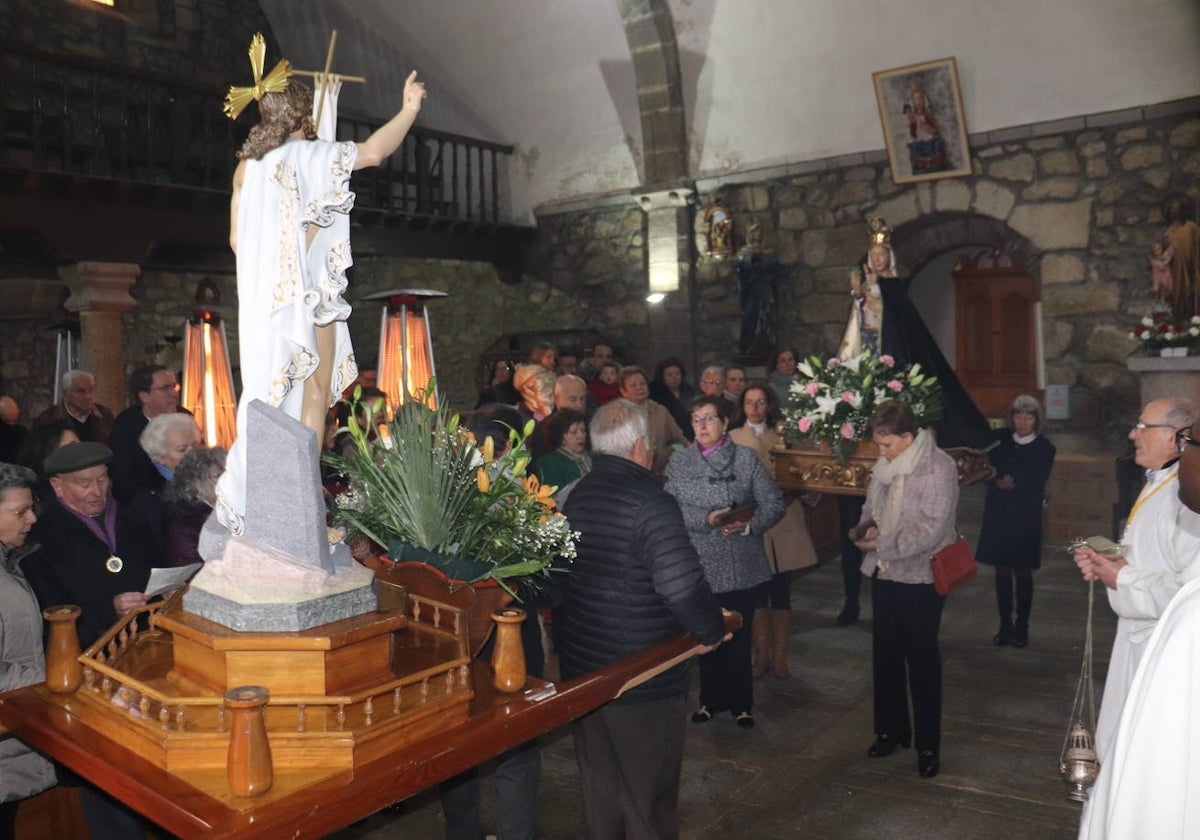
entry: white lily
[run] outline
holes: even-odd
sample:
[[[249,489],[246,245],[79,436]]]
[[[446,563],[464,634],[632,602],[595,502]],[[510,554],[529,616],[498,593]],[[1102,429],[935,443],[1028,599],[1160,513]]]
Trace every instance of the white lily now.
[[[826,415],[832,415],[838,406],[842,402],[840,398],[835,398],[819,395],[815,397],[818,413]]]

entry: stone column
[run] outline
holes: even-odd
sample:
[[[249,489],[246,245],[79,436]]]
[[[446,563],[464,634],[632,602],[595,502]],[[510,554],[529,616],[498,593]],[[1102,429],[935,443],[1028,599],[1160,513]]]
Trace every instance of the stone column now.
[[[72,293],[64,305],[68,310],[79,313],[81,328],[80,366],[96,375],[96,400],[116,412],[125,407],[125,368],[123,348],[122,313],[133,308],[135,302],[129,292],[141,272],[140,266],[132,263],[81,262],[60,268],[59,275]]]
[[[645,350],[645,357],[649,366],[662,356],[675,355],[684,360],[691,372],[695,370],[694,300],[691,244],[694,191],[689,185],[636,194],[635,198],[646,216],[647,228],[646,234],[648,293],[664,296],[658,300],[650,302],[648,311],[649,345]]]

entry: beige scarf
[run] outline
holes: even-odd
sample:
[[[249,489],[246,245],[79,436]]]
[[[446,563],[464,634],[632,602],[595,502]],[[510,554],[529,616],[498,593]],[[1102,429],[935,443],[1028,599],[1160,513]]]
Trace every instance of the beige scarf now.
[[[872,481],[889,488],[882,512],[876,512],[877,526],[881,535],[895,531],[900,519],[906,477],[912,472],[926,451],[933,443],[931,433],[926,429],[920,429],[916,435],[913,443],[902,453],[891,461],[881,457],[872,470]]]

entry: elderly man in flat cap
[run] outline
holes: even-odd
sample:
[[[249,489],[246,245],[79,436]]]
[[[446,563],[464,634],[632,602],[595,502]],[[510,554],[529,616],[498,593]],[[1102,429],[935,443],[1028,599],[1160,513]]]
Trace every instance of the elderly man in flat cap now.
[[[121,507],[110,492],[107,468],[113,453],[106,445],[93,442],[73,442],[56,449],[43,464],[57,500],[46,503],[31,534],[43,547],[38,560],[25,566],[26,575],[42,607],[74,603],[83,609],[77,626],[82,647],[87,648],[115,623],[119,616],[146,603],[144,592],[152,566],[158,565],[160,551],[156,535],[140,516]],[[145,824],[133,810],[88,783],[79,787],[81,805],[91,836],[115,840],[145,840]]]
[[[119,505],[110,493],[107,469],[113,454],[107,446],[92,442],[74,442],[56,449],[45,461],[45,469],[58,503],[48,503],[33,531],[36,541],[43,546],[40,562],[30,564],[26,575],[43,607],[66,603],[81,605],[83,611],[78,624],[81,645],[86,648],[115,623],[119,616],[147,602],[143,593],[152,567],[158,564],[160,549],[156,535],[137,515]]]

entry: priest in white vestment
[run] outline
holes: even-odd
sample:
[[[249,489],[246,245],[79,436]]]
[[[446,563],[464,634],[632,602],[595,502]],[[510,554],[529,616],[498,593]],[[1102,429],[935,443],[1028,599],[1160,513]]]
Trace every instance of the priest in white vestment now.
[[[1129,691],[1108,758],[1083,810],[1079,840],[1120,840],[1141,837],[1169,840],[1200,838],[1200,768],[1195,757],[1200,754],[1200,637],[1200,578],[1193,578],[1179,591],[1155,626]],[[1179,498],[1190,510],[1200,510],[1200,444],[1192,438],[1190,426],[1176,434],[1179,463]]]
[[[1096,732],[1096,749],[1102,776],[1111,751],[1113,737],[1127,694],[1142,655],[1157,622],[1183,584],[1200,573],[1200,516],[1183,505],[1178,496],[1178,466],[1174,433],[1192,424],[1195,415],[1189,400],[1162,399],[1148,403],[1129,435],[1135,446],[1135,461],[1147,471],[1147,480],[1132,509],[1121,540],[1122,554],[1116,558],[1105,557],[1084,546],[1076,550],[1075,561],[1086,579],[1104,582],[1109,602],[1119,619],[1107,674]]]
[[[237,256],[239,349],[243,388],[237,415],[238,434],[230,450],[226,470],[217,485],[216,517],[232,534],[240,534],[244,527],[246,462],[244,432],[247,405],[255,398],[286,412],[314,430],[318,447],[324,430],[325,413],[357,375],[346,320],[352,309],[342,296],[347,286],[345,271],[351,264],[348,215],[355,198],[349,187],[351,171],[378,164],[398,149],[420,110],[425,92],[414,71],[407,79],[402,110],[363,143],[318,140],[313,127],[312,91],[291,79],[273,93],[257,84],[254,90],[262,118],[239,151],[231,205],[231,245]]]

